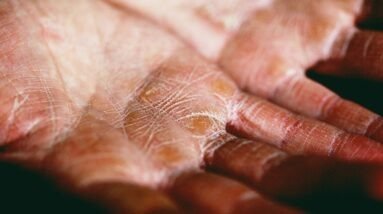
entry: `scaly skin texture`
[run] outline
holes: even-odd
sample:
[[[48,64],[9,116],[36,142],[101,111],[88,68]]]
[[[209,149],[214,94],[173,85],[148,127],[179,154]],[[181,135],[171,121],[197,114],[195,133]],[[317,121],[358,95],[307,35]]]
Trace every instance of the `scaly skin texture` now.
[[[4,131],[2,143],[7,149],[7,155],[22,159],[31,159],[39,162],[47,156],[51,159],[46,163],[61,165],[60,159],[65,160],[65,155],[73,155],[75,151],[96,154],[89,149],[81,150],[79,141],[112,142],[129,141],[133,148],[129,149],[140,158],[156,160],[156,164],[172,168],[173,165],[182,168],[190,165],[195,168],[204,149],[202,143],[208,135],[212,135],[213,140],[220,135],[218,131],[224,129],[227,112],[225,104],[234,93],[235,87],[226,77],[221,77],[216,68],[206,63],[183,48],[177,40],[137,17],[123,14],[100,2],[93,4],[87,1],[81,1],[75,12],[70,13],[70,3],[63,2],[56,6],[50,1],[23,3],[16,0],[3,3],[9,9],[8,16],[17,23],[10,23],[21,30],[15,30],[16,36],[5,38],[11,40],[18,38],[23,41],[28,38],[30,48],[20,41],[14,45],[9,53],[5,52],[4,62],[13,57],[16,63],[5,65],[2,91],[5,102],[2,117]],[[35,26],[27,28],[22,26],[21,20],[30,20],[26,25]],[[112,129],[110,134],[91,130],[107,130]],[[103,19],[112,22],[112,26],[103,24]],[[77,158],[86,159],[86,155],[79,153]],[[95,149],[102,152],[108,148],[97,148],[95,142]],[[90,17],[84,19],[81,13],[88,13]],[[204,82],[211,82],[210,91],[206,91],[208,85]],[[190,64],[184,63],[184,58],[190,60]],[[146,164],[149,160],[127,162],[141,162]],[[204,102],[199,96],[210,101]],[[142,149],[146,155],[139,154]],[[54,21],[62,19],[64,23]],[[66,17],[68,12],[73,17]],[[139,151],[133,152],[136,146]],[[17,11],[14,16],[11,11]],[[114,147],[106,143],[105,146]],[[195,85],[203,87],[190,87]]]
[[[0,6],[2,27],[1,79],[3,107],[1,111],[1,159],[12,161],[44,171],[56,178],[58,182],[86,196],[100,201],[118,212],[148,212],[157,211],[176,212],[177,208],[166,196],[136,185],[158,188],[163,185],[172,190],[172,180],[176,181],[179,174],[198,170],[206,153],[232,137],[224,131],[229,113],[230,101],[237,91],[235,84],[213,65],[203,60],[167,33],[133,14],[126,14],[101,1],[76,1],[76,7],[72,8],[74,1],[53,1],[2,1]],[[234,200],[226,205],[230,211],[239,203],[264,204],[263,209],[274,209],[290,213],[286,208],[268,201],[249,188],[233,180],[225,179],[227,183],[235,186],[226,193],[239,192],[231,196]],[[223,178],[202,173],[199,179],[219,180]],[[249,192],[255,197],[241,199]],[[134,199],[135,203],[125,203]]]
[[[376,114],[354,103],[344,100],[326,88],[304,76],[304,71],[320,62],[318,70],[322,72],[355,75],[382,80],[381,58],[383,33],[376,32],[359,31],[355,26],[355,20],[367,13],[364,18],[371,17],[381,20],[381,11],[374,8],[381,8],[381,2],[377,1],[349,0],[323,0],[319,1],[307,0],[300,1],[288,0],[263,0],[259,1],[241,0],[214,1],[166,0],[159,4],[151,0],[138,1],[130,0],[109,0],[115,4],[122,5],[145,15],[155,22],[165,26],[210,60],[215,61],[224,71],[230,75],[241,88],[254,94],[268,99],[279,105],[298,113],[321,120],[353,133],[367,135],[379,141],[383,141],[383,120]]]
[[[364,134],[365,130],[337,127],[292,113],[258,97],[242,92],[235,81],[231,80],[218,66],[207,60],[181,42],[177,37],[132,11],[121,8],[118,2],[82,0],[78,1],[36,0],[31,1],[8,0],[0,2],[0,95],[2,102],[0,113],[0,159],[16,162],[47,172],[60,183],[123,212],[150,212],[154,210],[178,211],[173,201],[153,189],[165,189],[168,194],[178,197],[177,203],[186,204],[199,212],[231,213],[240,209],[244,212],[296,212],[270,201],[246,186],[234,180],[200,171],[202,165],[215,165],[215,156],[226,142],[251,143],[257,148],[264,148],[266,152],[256,152],[250,156],[256,160],[252,181],[259,182],[269,169],[288,159],[290,154],[296,154],[328,156],[352,162],[383,164],[383,146],[379,143],[381,130],[378,123],[374,131],[363,136],[352,133]],[[216,31],[227,31],[233,34],[247,17],[251,17],[252,7],[271,7],[266,1],[246,7],[233,7],[234,19],[212,21]],[[236,62],[225,58],[235,46],[241,52],[244,47],[234,41],[223,51],[221,63],[228,73]],[[379,122],[377,115],[362,109],[354,117],[367,117],[366,121],[358,122],[363,127],[373,119]],[[121,198],[128,200],[135,197],[130,191],[137,191],[143,196],[134,203],[126,203]],[[204,17],[212,13],[201,9],[198,13]],[[206,185],[215,190],[206,195],[207,188],[197,188]],[[283,4],[270,8],[287,10]],[[227,167],[229,171],[243,173],[236,168]],[[231,199],[215,200],[223,194]],[[299,56],[288,61],[296,62],[304,58]],[[260,140],[265,142],[246,141],[238,136],[254,140]],[[238,65],[237,69],[246,71],[246,65]],[[200,25],[192,20],[186,19],[185,23]],[[207,57],[215,47],[204,52]],[[265,87],[269,80],[265,75]]]

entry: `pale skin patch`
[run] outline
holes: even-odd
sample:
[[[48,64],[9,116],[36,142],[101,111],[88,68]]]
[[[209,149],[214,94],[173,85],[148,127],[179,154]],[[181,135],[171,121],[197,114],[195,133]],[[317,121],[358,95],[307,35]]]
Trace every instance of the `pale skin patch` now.
[[[149,103],[153,102],[157,100],[161,97],[162,94],[159,87],[158,88],[156,84],[149,84],[149,85],[145,87],[145,88],[140,94],[138,97],[138,99],[143,101],[144,102]]]
[[[145,86],[141,88],[136,84],[134,89],[127,87],[126,96],[133,96],[114,109],[121,112],[121,118],[125,126],[121,128],[111,127],[117,139],[113,137],[99,140],[100,145],[111,145],[114,149],[111,157],[103,154],[105,147],[94,147],[93,142],[106,135],[111,131],[107,128],[96,128],[93,123],[87,124],[88,129],[78,131],[89,136],[73,140],[70,146],[66,140],[61,144],[70,147],[65,156],[61,146],[56,147],[57,153],[53,154],[59,160],[46,169],[63,170],[63,179],[69,175],[67,168],[78,167],[81,178],[74,174],[72,182],[87,183],[115,180],[119,180],[149,185],[161,181],[168,181],[168,174],[177,174],[179,169],[198,169],[203,161],[204,153],[207,147],[216,143],[227,135],[224,125],[227,121],[227,115],[232,113],[229,104],[233,95],[237,89],[234,84],[229,80],[217,69],[191,51],[181,51],[176,48],[170,48],[166,51],[176,50],[170,57],[178,56],[176,60],[172,59],[166,60],[161,71],[162,77],[149,79],[148,75],[162,63],[163,59],[159,59],[156,55],[163,52],[161,45],[153,46],[150,38],[163,42],[154,37],[163,37],[162,33],[153,37],[147,37],[141,40],[143,34],[151,34],[156,31],[149,31],[145,33],[137,29],[152,27],[152,25],[145,25],[132,19],[131,24],[138,30],[133,32],[138,40],[132,42],[129,35],[117,28],[115,34],[127,39],[126,45],[131,42],[137,45],[137,49],[128,49],[129,45],[121,47],[117,45],[114,48],[124,49],[129,55],[140,49],[140,55],[145,55],[145,49],[150,48],[151,56],[145,56],[136,61],[133,55],[128,61],[123,54],[114,55],[121,57],[120,61],[113,61],[104,64],[125,64],[132,63],[131,70],[127,70],[123,65],[114,78],[125,77],[127,71],[139,72],[145,72],[141,79]],[[114,90],[119,91],[119,87],[110,87],[114,82],[103,84],[106,80],[101,78],[97,80],[103,86],[96,89],[95,93],[106,88],[110,89],[109,93],[113,94]],[[87,151],[89,156],[85,161],[73,161],[69,167],[64,169],[62,164],[71,161],[75,158],[82,158]],[[280,126],[266,126],[268,120],[264,120],[264,134],[268,134]],[[135,66],[147,63],[152,60],[157,61],[155,66],[143,66],[135,71]],[[99,103],[109,102],[106,93],[100,96]],[[136,163],[149,164],[156,163],[153,168],[140,167]],[[85,101],[88,108],[83,111],[91,111],[95,106]],[[267,166],[268,159],[273,160],[272,156],[258,162]],[[133,153],[139,154],[142,159],[130,159]],[[129,149],[127,145],[133,145],[139,149]],[[310,140],[306,135],[302,135],[303,141]],[[103,171],[98,167],[104,164]],[[86,177],[93,173],[94,178]],[[253,108],[261,114],[262,110]],[[104,73],[103,78],[110,75]],[[221,74],[223,78],[215,78]],[[166,173],[160,170],[166,168]],[[91,54],[95,52],[84,53],[82,54]],[[79,166],[83,164],[84,170]],[[110,67],[105,66],[105,71]],[[276,136],[280,139],[285,137]],[[266,108],[268,106],[257,106]],[[113,51],[112,47],[108,52]],[[108,16],[104,17],[108,21]],[[155,55],[155,59],[150,57]],[[129,80],[124,83],[129,84]],[[143,182],[140,178],[145,178]]]
[[[207,116],[193,116],[195,117],[190,117],[188,121],[185,126],[186,126],[187,129],[194,134],[199,135],[205,135],[208,131],[213,125],[212,119]]]
[[[208,82],[212,90],[219,95],[223,95],[225,97],[229,97],[233,96],[237,89],[233,83],[227,80],[229,79],[226,78],[218,77]]]

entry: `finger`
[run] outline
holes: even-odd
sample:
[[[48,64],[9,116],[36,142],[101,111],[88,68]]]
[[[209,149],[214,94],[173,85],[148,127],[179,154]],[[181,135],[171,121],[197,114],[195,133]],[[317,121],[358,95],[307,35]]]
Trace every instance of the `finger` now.
[[[272,98],[274,102],[306,116],[316,118],[336,126],[349,132],[366,136],[381,142],[383,142],[383,122],[381,117],[359,105],[341,98],[323,86],[305,77],[295,77],[281,83],[281,88],[277,88],[274,92]]]
[[[176,178],[175,182],[171,188],[171,194],[177,199],[197,213],[300,213],[296,210],[292,209],[271,202],[247,187],[233,180],[216,175],[207,173],[195,173],[191,174],[187,174]]]
[[[127,183],[110,182],[108,183],[96,183],[86,187],[87,188],[82,189],[83,195],[93,201],[96,201],[104,205],[110,212],[115,213],[179,213],[177,206],[165,195],[158,191],[153,190],[142,186],[135,185]]]
[[[363,24],[367,24],[367,25],[372,22],[373,24],[374,22],[377,23],[382,24],[383,22],[383,2],[380,0],[364,0],[362,10],[357,20],[357,21],[363,25]]]
[[[271,145],[264,143],[242,139],[235,139],[225,143],[214,151],[213,155],[208,157],[207,161],[208,167],[225,172],[255,184],[261,181],[267,171],[283,162],[291,156],[283,151]]]
[[[261,140],[291,153],[296,154],[327,156],[349,161],[376,163],[383,164],[383,145],[366,137],[345,132],[327,124],[302,117],[293,114],[264,100],[250,96],[243,95],[238,96],[238,107],[236,111],[232,116],[227,125],[227,130],[234,134],[246,137],[255,140]]]
[[[328,90],[314,82],[307,79],[303,75],[305,68],[320,59],[315,49],[326,47],[325,43],[315,41],[296,33],[295,29],[299,29],[300,25],[294,24],[290,26],[287,22],[279,23],[281,19],[269,12],[267,18],[275,21],[279,27],[289,33],[279,33],[283,31],[275,31],[276,27],[270,25],[264,20],[258,21],[257,16],[246,24],[243,31],[239,32],[237,36],[229,43],[223,52],[219,62],[220,66],[233,77],[240,86],[246,90],[259,96],[270,99],[274,102],[306,116],[318,118],[351,132],[358,134],[365,134],[369,127],[377,127],[377,131],[373,128],[372,134],[366,133],[377,139],[381,138],[379,132],[380,123],[377,115],[354,104],[341,100],[334,94]],[[324,29],[331,27],[324,24],[322,30],[315,29],[311,29],[315,35],[319,33],[316,38],[325,38],[329,36]],[[309,23],[308,26],[317,26],[316,23]],[[347,36],[338,34],[341,39]],[[276,41],[272,45],[267,41]],[[326,106],[327,101],[331,107]],[[285,11],[290,11],[288,6]],[[346,34],[348,35],[350,29],[348,29]],[[330,52],[330,48],[324,52]],[[309,59],[311,55],[316,57]],[[263,27],[259,29],[259,24]],[[302,48],[301,43],[305,44]]]
[[[356,189],[367,192],[368,182],[365,182],[365,178],[373,173],[371,167],[352,165],[338,162],[334,160],[314,157],[292,156],[272,146],[260,142],[237,139],[227,142],[216,150],[209,161],[209,168],[240,179],[251,185],[256,187],[260,191],[281,199],[297,199],[311,197],[325,188],[328,193],[332,193],[348,191]]]
[[[368,78],[376,80],[383,81],[383,68],[382,64],[383,54],[383,32],[363,31],[359,31],[354,34],[352,38],[347,45],[347,47],[345,50],[345,54],[340,56],[334,56],[330,59],[320,63],[313,68],[317,71],[324,73],[340,75],[353,76]]]

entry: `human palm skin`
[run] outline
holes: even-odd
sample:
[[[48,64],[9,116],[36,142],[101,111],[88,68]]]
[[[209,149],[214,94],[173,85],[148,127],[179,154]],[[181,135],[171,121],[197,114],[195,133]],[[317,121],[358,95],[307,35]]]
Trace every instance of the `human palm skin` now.
[[[181,37],[202,54],[209,59],[216,62],[227,73],[232,77],[241,88],[254,94],[271,100],[279,105],[304,115],[318,119],[355,133],[368,135],[378,140],[382,140],[382,120],[376,115],[353,103],[341,99],[335,94],[304,76],[304,71],[320,62],[325,61],[316,69],[322,72],[364,76],[382,80],[382,70],[380,64],[382,34],[377,32],[359,31],[355,26],[355,20],[359,17],[368,16],[377,19],[381,19],[382,7],[379,1],[348,0],[342,1],[334,1],[330,0],[314,1],[309,0],[301,1],[269,0],[258,1],[244,0],[210,1],[191,1],[187,0],[179,1],[169,0],[156,3],[150,0],[143,1],[125,0],[111,0],[111,2],[131,8],[149,17],[156,22],[166,26]],[[186,28],[185,23],[190,23]]]
[[[122,8],[118,2],[98,1],[56,1],[52,0],[28,1],[0,1],[1,45],[1,91],[2,105],[0,116],[1,159],[20,163],[48,173],[56,178],[58,182],[86,195],[96,196],[103,202],[120,211],[131,212],[149,212],[157,209],[177,212],[178,207],[166,196],[151,189],[161,189],[199,211],[224,213],[237,211],[296,212],[270,201],[246,186],[228,178],[200,171],[201,166],[215,167],[257,183],[262,183],[264,175],[272,168],[291,159],[291,154],[327,156],[350,162],[382,164],[383,158],[380,117],[354,104],[346,103],[341,109],[356,111],[348,121],[343,122],[346,112],[333,110],[324,120],[338,127],[295,114],[253,95],[241,91],[238,86],[243,86],[239,77],[250,77],[237,71],[249,73],[252,65],[240,63],[230,57],[230,51],[258,50],[255,46],[245,47],[233,41],[223,52],[220,67],[206,60],[181,42],[178,38],[134,12]],[[261,97],[274,87],[272,83],[279,74],[279,63],[283,64],[287,56],[276,56],[276,70],[264,67],[270,73],[259,76],[265,84],[252,84],[265,88],[264,93],[257,89],[248,89]],[[282,88],[280,93],[275,92],[275,97],[300,103],[299,107],[313,111],[311,100],[289,98]],[[218,58],[216,50],[207,44],[195,43],[210,50],[200,52],[211,59]],[[310,59],[301,66],[308,66],[320,58],[317,51],[310,50]],[[294,63],[307,58],[297,54],[296,59],[291,55],[288,61]],[[322,93],[308,98],[324,99]],[[248,59],[243,52],[237,59]],[[134,4],[125,1],[130,8],[136,8]],[[315,47],[323,44],[306,42]],[[273,54],[271,49],[265,58]],[[263,20],[256,17],[248,20]],[[316,116],[308,111],[307,116]],[[257,43],[261,47],[267,44]]]

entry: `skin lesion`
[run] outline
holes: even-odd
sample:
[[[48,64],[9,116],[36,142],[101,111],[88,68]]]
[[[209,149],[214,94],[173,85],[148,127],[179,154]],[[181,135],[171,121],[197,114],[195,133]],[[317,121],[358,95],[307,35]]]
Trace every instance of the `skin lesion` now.
[[[227,80],[229,79],[225,76],[223,77],[220,75],[216,75],[216,78],[212,78],[212,80],[208,81],[207,84],[211,91],[217,95],[217,96],[228,97],[233,97],[238,91],[237,87],[235,86],[233,82]]]
[[[29,141],[22,144],[32,144],[40,138],[41,146],[49,146],[62,139],[48,136],[53,134],[65,136],[74,129],[82,113],[91,107],[102,112],[111,105],[97,106],[97,103],[110,103],[109,96],[114,93],[126,97],[133,91],[130,85],[125,92],[121,92],[125,88],[120,86],[112,87],[106,83],[105,77],[114,76],[114,65],[120,66],[120,60],[127,60],[141,66],[141,70],[150,69],[151,66],[166,57],[166,52],[171,52],[173,46],[178,46],[176,41],[166,51],[166,46],[170,44],[171,37],[159,30],[133,16],[125,15],[118,13],[112,8],[99,2],[91,6],[85,1],[81,1],[81,5],[71,15],[69,19],[65,16],[68,9],[74,9],[63,2],[58,5],[50,4],[54,1],[49,1],[44,4],[40,1],[24,3],[19,1],[3,1],[1,7],[3,12],[1,21],[6,23],[2,29],[4,40],[1,44],[9,49],[2,49],[4,57],[1,61],[2,87],[1,93],[5,99],[4,107],[1,112],[2,126],[11,128],[4,135],[7,141],[11,142],[25,138]],[[105,52],[101,43],[107,41],[101,40],[94,23],[104,16],[110,16],[109,22],[118,17],[122,17],[128,26],[116,30],[121,31],[125,38],[138,33],[143,36],[140,41],[135,41],[139,36],[132,37],[133,41],[126,43],[122,37],[117,37],[115,43],[105,43],[105,45],[115,49],[116,43],[125,44],[135,53],[141,53],[135,49],[143,48],[137,45],[155,35],[159,36],[158,32],[165,38],[160,41],[153,42],[152,53],[147,55],[138,55],[136,60],[129,55],[128,59],[122,56],[112,58]],[[122,79],[139,81],[146,75],[130,75],[138,68],[134,67],[129,69],[129,74],[120,73]],[[113,35],[105,31],[101,36],[104,40],[109,36],[116,37],[119,33]],[[79,14],[87,12],[86,20],[78,22]],[[52,38],[46,35],[47,30],[63,39]],[[109,86],[109,93],[95,96]],[[22,105],[17,105],[22,97],[26,98]],[[40,121],[39,126],[32,126],[36,121]],[[47,29],[45,24],[50,23],[49,25],[54,27]],[[13,13],[13,7],[17,7],[17,13]],[[28,43],[22,42],[28,39]],[[122,108],[112,110],[118,111]],[[14,34],[18,36],[10,36]]]
[[[42,1],[37,0],[27,4],[39,3],[42,8],[34,10],[37,18],[51,24],[49,29],[32,26],[23,32],[32,38],[26,42],[20,42],[12,52],[19,62],[8,70],[0,70],[1,97],[9,97],[12,102],[0,110],[0,131],[8,120],[17,128],[23,127],[24,133],[17,133],[11,138],[26,137],[16,150],[7,149],[0,152],[0,159],[23,160],[23,164],[30,163],[32,155],[40,152],[36,166],[43,171],[50,173],[61,183],[83,189],[116,183],[141,185],[158,189],[163,187],[176,189],[185,187],[186,197],[194,197],[199,204],[213,204],[223,213],[242,204],[253,205],[264,199],[252,190],[227,178],[202,172],[200,168],[210,164],[256,182],[267,180],[267,170],[276,169],[290,156],[274,146],[293,154],[331,156],[346,160],[381,161],[382,148],[370,140],[343,132],[332,126],[299,116],[259,98],[240,92],[237,86],[220,69],[180,43],[176,38],[131,11],[124,11],[100,1],[90,7],[90,1],[81,1],[81,10],[71,11],[74,0],[68,1],[45,0],[50,3],[45,10]],[[269,88],[272,81],[266,83],[265,78],[281,77],[288,64],[280,53],[292,52],[299,39],[295,38],[293,45],[269,55],[257,51],[252,57],[259,57],[268,72],[265,76],[259,75],[260,85]],[[277,41],[270,46],[278,49],[279,39],[297,35],[301,26],[297,26],[298,18],[289,22],[288,29],[293,28],[294,35],[286,33],[279,37],[271,28],[266,31],[249,27],[243,38],[251,38],[256,44],[247,44],[249,40],[244,39],[241,47],[250,52],[261,44],[265,51],[271,47],[252,35]],[[269,14],[258,19],[265,27],[270,19],[280,25],[287,23],[289,19],[280,20],[272,15],[278,11],[270,9]],[[314,40],[320,40],[323,26],[315,26],[307,35],[312,36]],[[199,190],[205,185],[214,186],[212,194],[204,194]],[[264,141],[272,146],[242,139],[235,136]],[[293,5],[284,5],[285,1],[276,1],[283,10]],[[231,197],[222,199],[228,205],[222,209],[221,194]],[[190,179],[182,180],[183,173],[191,173]],[[236,69],[245,70],[243,63],[235,64]],[[247,54],[235,53],[246,60],[250,59]],[[84,22],[80,19],[83,12],[89,15]],[[17,89],[22,89],[25,96],[19,96]],[[28,148],[33,143],[46,145]],[[276,95],[285,89],[276,87]],[[229,53],[226,59],[236,59]],[[247,77],[237,70],[237,75]],[[64,19],[69,11],[68,22]],[[277,60],[266,60],[270,56]],[[250,65],[248,71],[255,71]],[[20,16],[20,21],[28,18]],[[100,192],[109,193],[101,188]],[[260,208],[255,205],[251,210]],[[329,24],[325,20],[321,25]],[[50,137],[47,141],[43,135]],[[345,136],[337,137],[339,133]]]
[[[203,115],[199,116],[193,116],[187,121],[186,128],[191,132],[194,134],[199,135],[203,135],[213,126],[213,122],[211,118],[208,116]]]
[[[232,82],[224,76],[220,78],[216,70],[202,66],[198,66],[201,62],[198,57],[188,56],[189,53],[181,50],[175,54],[177,57],[166,60],[162,66],[147,77],[146,83],[135,93],[137,95],[126,105],[125,131],[139,146],[169,167],[178,166],[177,168],[195,168],[199,166],[201,161],[200,157],[209,142],[209,137],[217,133],[224,132],[227,118],[230,101],[236,90]],[[194,63],[185,63],[182,61],[178,61],[178,58],[185,59],[186,57],[193,60]]]

